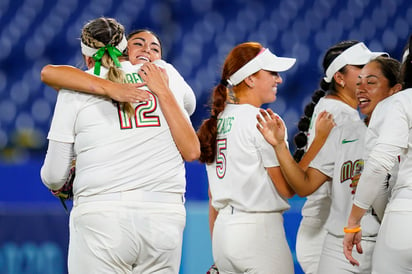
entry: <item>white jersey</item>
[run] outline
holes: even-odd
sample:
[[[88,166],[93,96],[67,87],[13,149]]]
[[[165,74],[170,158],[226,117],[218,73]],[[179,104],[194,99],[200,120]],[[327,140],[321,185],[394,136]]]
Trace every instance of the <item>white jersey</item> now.
[[[379,136],[376,141],[376,145],[387,144],[402,148],[404,153],[406,154],[400,155],[400,160],[398,176],[392,190],[392,197],[396,197],[396,195],[402,191],[412,191],[412,157],[412,114],[411,110],[412,100],[412,89],[406,89],[391,96],[386,99],[383,104],[379,104],[376,108],[376,115],[373,115],[373,122],[371,119],[371,130],[378,127]]]
[[[268,174],[265,168],[279,166],[274,149],[264,138],[256,127],[257,122],[256,116],[259,112],[259,108],[246,104],[228,104],[218,118],[218,127],[216,159],[214,163],[206,165],[210,189],[212,196],[212,205],[218,210],[230,205],[239,210],[251,212],[265,212],[276,211],[281,212],[289,208],[288,201],[279,195]]]
[[[373,112],[368,127],[365,137],[365,142],[364,159],[366,164],[369,155],[373,148],[376,146],[377,140],[380,135],[381,127],[386,117],[386,113],[390,112],[392,107],[390,97],[388,97],[378,103]],[[400,155],[395,165],[389,173],[387,178],[385,182],[390,189],[392,190],[396,180],[399,167]]]
[[[186,184],[184,162],[173,140],[170,129],[160,108],[157,97],[152,94],[152,100],[147,102],[134,104],[135,110],[135,116],[129,119],[117,103],[108,98],[67,90],[61,90],[58,95],[55,111],[47,139],[68,143],[74,143],[74,151],[76,159],[76,175],[74,183],[74,196],[86,196],[138,189],[148,191],[184,193]],[[131,66],[129,62],[123,62],[124,71],[129,82],[141,82],[140,78],[137,74],[138,67]],[[176,96],[178,102],[183,105],[184,100],[180,97]],[[102,67],[102,75],[107,75],[107,69]]]
[[[351,179],[357,170],[363,170],[363,151],[366,126],[359,116],[357,111],[341,101],[327,98],[322,98],[318,105],[326,110],[330,110],[334,117],[336,125],[322,148],[314,159],[310,164],[310,168],[315,168],[332,179],[331,190],[331,204],[330,213],[326,224],[326,228],[328,232],[336,236],[344,236],[343,229],[349,216],[352,206],[353,194],[350,185],[352,181]],[[379,228],[379,223],[376,216],[372,216],[370,212],[365,215],[362,221],[363,236],[375,236]],[[324,107],[326,103],[329,107]]]
[[[308,147],[311,145],[315,137],[315,132],[317,116],[323,111],[327,111],[333,115],[334,121],[338,126],[346,122],[347,119],[356,121],[359,120],[359,116],[358,112],[349,106],[337,100],[323,97],[319,101],[315,106],[308,134]],[[329,212],[331,202],[330,197],[330,190],[332,181],[327,181],[321,186],[315,192],[308,196],[306,201],[302,209],[302,215],[306,217],[311,217],[318,218],[321,223],[326,222]]]

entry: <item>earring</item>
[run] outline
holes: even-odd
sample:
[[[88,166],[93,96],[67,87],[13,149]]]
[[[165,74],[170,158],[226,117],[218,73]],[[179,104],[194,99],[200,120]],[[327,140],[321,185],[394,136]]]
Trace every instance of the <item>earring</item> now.
[[[345,83],[344,82],[340,82],[342,83],[340,84],[343,89],[345,87]]]

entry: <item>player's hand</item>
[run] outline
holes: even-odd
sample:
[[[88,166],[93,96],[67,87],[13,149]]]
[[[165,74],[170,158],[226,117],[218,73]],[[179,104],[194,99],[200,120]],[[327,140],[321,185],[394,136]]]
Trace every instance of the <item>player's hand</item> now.
[[[256,117],[258,122],[257,127],[260,132],[268,143],[269,143],[273,146],[277,146],[285,141],[285,126],[283,122],[279,116],[275,115],[271,109],[264,110],[260,108],[260,116],[259,113]]]
[[[360,232],[352,233],[345,233],[343,243],[343,251],[346,258],[353,265],[359,266],[359,262],[352,256],[353,247],[356,246],[356,249],[359,254],[363,253],[363,250],[361,244],[362,231],[358,231]]]
[[[322,111],[318,116],[316,122],[315,135],[316,137],[321,139],[322,140],[326,140],[329,135],[331,131],[336,125],[333,118],[333,115],[326,111]]]
[[[161,93],[170,92],[169,85],[169,80],[166,71],[162,68],[150,62],[147,62],[143,64],[138,73],[139,75],[147,86],[152,92],[158,96],[160,96],[163,94]]]
[[[118,102],[127,102],[132,103],[145,102],[151,100],[152,98],[151,96],[146,90],[142,89],[145,85],[146,84],[139,83],[131,84],[121,83],[117,83],[113,82],[113,87],[107,90],[107,95],[114,100]]]

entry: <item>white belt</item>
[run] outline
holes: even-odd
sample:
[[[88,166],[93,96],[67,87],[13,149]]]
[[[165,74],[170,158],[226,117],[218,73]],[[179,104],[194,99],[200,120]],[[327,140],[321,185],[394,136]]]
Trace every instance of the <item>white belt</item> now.
[[[125,201],[148,202],[171,203],[183,204],[185,201],[184,195],[180,193],[160,192],[136,190],[127,191],[111,193],[98,194],[90,196],[80,196],[74,197],[73,205],[77,205],[81,203],[101,201]]]

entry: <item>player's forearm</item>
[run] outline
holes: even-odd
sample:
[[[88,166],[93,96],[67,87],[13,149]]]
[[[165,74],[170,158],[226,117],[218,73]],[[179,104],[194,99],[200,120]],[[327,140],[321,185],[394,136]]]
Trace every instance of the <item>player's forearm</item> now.
[[[355,205],[353,205],[352,208],[350,215],[348,219],[348,228],[356,227],[360,226],[361,220],[367,210],[359,207]]]
[[[158,97],[161,108],[164,115],[168,123],[173,138],[182,156],[185,161],[192,161],[197,160],[200,156],[200,143],[195,131],[187,117],[184,115],[183,110],[179,106],[174,96],[170,90],[168,92],[164,92],[160,93]]]
[[[283,184],[277,185],[276,188],[279,194],[283,197],[287,199],[288,199],[292,198],[295,194],[295,192],[291,186],[286,182]]]
[[[393,146],[379,144],[381,145],[376,145],[370,154],[358,183],[356,193],[354,199],[354,204],[361,208],[368,209],[375,201],[379,197],[385,197],[385,192],[387,191],[386,180],[387,173],[391,170],[397,160],[397,156],[401,149]]]
[[[309,148],[306,152],[303,157],[299,163],[299,167],[303,170],[306,171],[311,161],[313,160],[324,144],[326,140],[317,138],[315,136],[315,138]]]
[[[75,90],[98,95],[106,96],[110,96],[110,90],[116,90],[111,86],[115,84],[110,81],[94,76],[79,69],[71,66],[63,65],[47,65],[42,69],[41,74],[41,80],[46,84],[56,89],[60,89],[64,88],[66,89]]]
[[[287,182],[284,177],[281,171],[281,167],[270,167],[266,169],[278,193],[283,197],[288,199],[294,196],[295,192]]]
[[[302,169],[295,161],[290,153],[289,149],[284,142],[274,147],[276,152],[277,157],[279,161],[282,172],[284,177],[293,190],[295,191],[298,196],[304,197],[314,192],[317,189],[311,185],[306,173]]]
[[[49,189],[56,190],[61,188],[64,184],[68,176],[74,155],[73,148],[73,144],[68,143],[64,143],[51,140],[50,139],[48,148],[44,162],[40,172],[40,174],[42,181]]]

